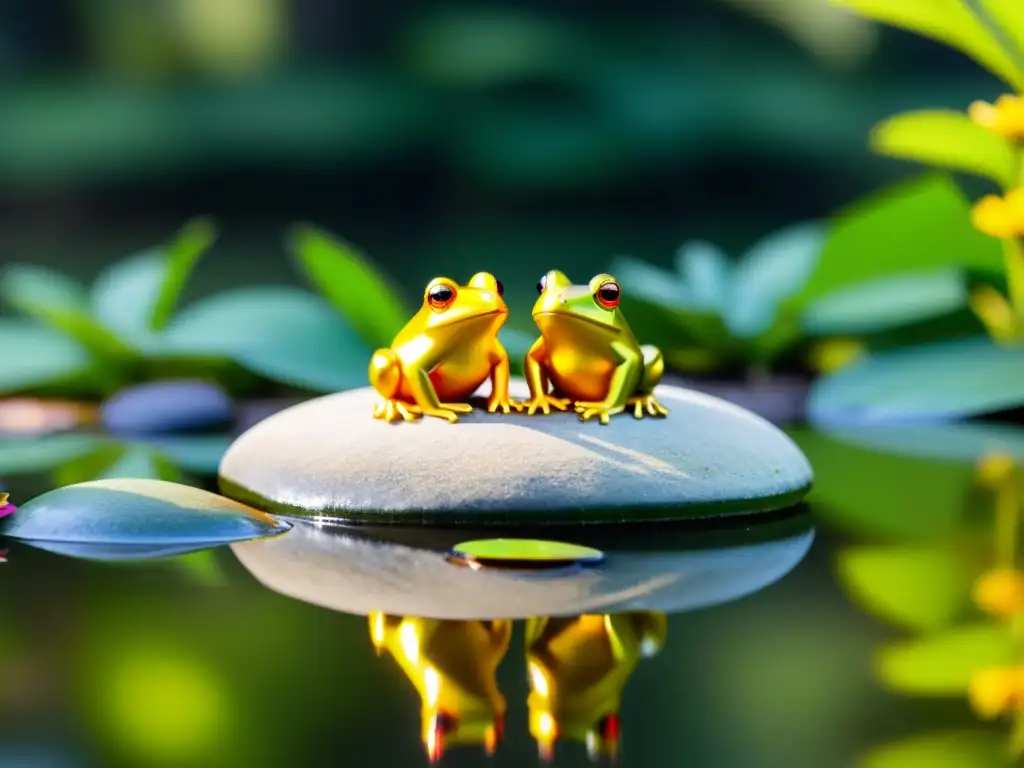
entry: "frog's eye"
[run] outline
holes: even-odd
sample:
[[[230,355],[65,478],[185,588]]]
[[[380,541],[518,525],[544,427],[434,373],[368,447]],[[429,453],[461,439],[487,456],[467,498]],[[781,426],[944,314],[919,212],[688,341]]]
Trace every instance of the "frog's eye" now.
[[[546,287],[547,279],[546,275],[539,280],[536,286],[538,294],[542,294]]]
[[[454,300],[455,296],[455,291],[451,286],[444,284],[440,284],[431,288],[428,293],[427,298],[428,302],[433,309],[443,309],[450,305]]]
[[[497,292],[499,296],[503,296],[504,292],[504,287],[502,281],[496,279]]]
[[[607,309],[614,309],[619,303],[621,291],[619,285],[613,281],[608,281],[601,284],[595,294],[597,300],[600,305]]]

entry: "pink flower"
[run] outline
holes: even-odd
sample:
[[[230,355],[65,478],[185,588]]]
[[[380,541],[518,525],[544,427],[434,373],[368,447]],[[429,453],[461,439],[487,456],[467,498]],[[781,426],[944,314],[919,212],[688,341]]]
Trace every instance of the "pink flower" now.
[[[17,507],[12,504],[8,503],[8,494],[4,493],[0,493],[0,519],[11,514],[17,510]]]

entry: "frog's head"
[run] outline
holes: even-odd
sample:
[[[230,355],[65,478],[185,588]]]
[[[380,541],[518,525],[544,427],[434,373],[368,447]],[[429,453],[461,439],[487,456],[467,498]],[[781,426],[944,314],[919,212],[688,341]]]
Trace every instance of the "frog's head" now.
[[[542,277],[537,286],[539,296],[533,308],[533,318],[543,333],[549,328],[563,325],[567,320],[580,325],[580,331],[587,330],[614,336],[624,329],[624,319],[618,305],[621,292],[619,284],[613,276],[604,273],[594,276],[588,285],[573,285],[563,272],[552,270]]]
[[[436,278],[427,285],[424,295],[422,314],[426,329],[440,329],[472,322],[483,330],[489,325],[495,333],[508,316],[508,309],[503,299],[503,284],[490,273],[480,272],[473,276],[466,286],[460,286],[453,280],[443,277]]]

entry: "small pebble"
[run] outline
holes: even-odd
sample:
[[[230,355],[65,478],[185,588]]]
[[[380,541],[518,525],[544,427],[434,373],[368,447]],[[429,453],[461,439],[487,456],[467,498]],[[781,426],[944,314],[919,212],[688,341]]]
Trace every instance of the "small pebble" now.
[[[148,383],[125,388],[110,398],[101,406],[100,418],[103,428],[112,435],[149,436],[214,429],[230,422],[233,416],[233,404],[229,396],[217,386],[203,381],[181,380]]]

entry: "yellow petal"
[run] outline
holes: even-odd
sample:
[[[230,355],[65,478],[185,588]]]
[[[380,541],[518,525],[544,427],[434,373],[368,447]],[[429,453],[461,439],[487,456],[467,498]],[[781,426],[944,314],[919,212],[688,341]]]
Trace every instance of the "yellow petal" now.
[[[982,719],[992,719],[1008,709],[1014,698],[1014,692],[1017,680],[1016,670],[1012,668],[989,668],[980,670],[974,674],[969,685],[968,696],[972,708]]]
[[[1011,616],[1024,610],[1024,573],[1013,570],[1001,570],[986,573],[976,582],[973,594],[973,598],[978,607],[991,614],[1003,617]]]
[[[1016,233],[1010,207],[1002,198],[994,195],[988,195],[980,200],[974,207],[972,211],[972,222],[975,227],[982,232],[993,237],[1002,238],[1013,237]]]
[[[990,129],[996,124],[998,117],[997,109],[991,104],[987,102],[978,100],[972,103],[968,109],[968,114],[972,121],[979,125]]]
[[[969,298],[969,305],[973,312],[982,322],[993,339],[1000,342],[1008,342],[1016,340],[1017,328],[1016,317],[1012,307],[1005,297],[991,286],[981,285],[971,292]]]

